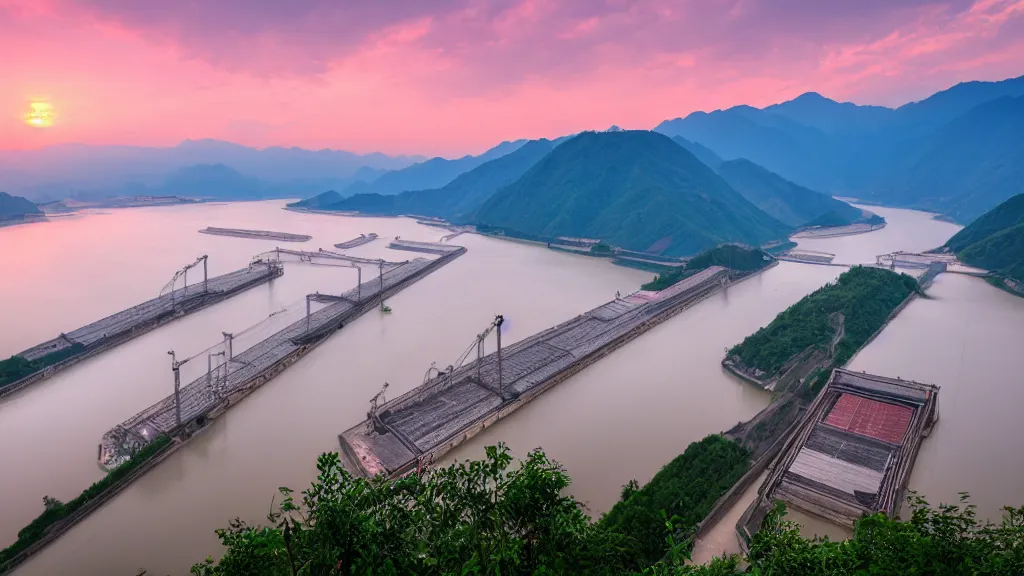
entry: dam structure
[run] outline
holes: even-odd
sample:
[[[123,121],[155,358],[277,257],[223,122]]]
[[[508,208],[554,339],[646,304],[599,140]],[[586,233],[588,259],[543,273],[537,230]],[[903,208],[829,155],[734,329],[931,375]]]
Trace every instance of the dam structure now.
[[[745,276],[717,266],[705,269],[659,292],[639,292],[616,299],[558,325],[502,349],[500,340],[502,317],[498,316],[453,365],[443,370],[430,368],[422,385],[390,401],[382,402],[383,389],[372,401],[368,419],[339,435],[343,464],[353,473],[365,476],[383,475],[398,477],[428,466],[448,452],[549,389],[670,317],[727,285],[730,281]],[[484,355],[484,342],[491,331],[497,332],[497,351]],[[462,365],[475,348],[476,360]]]
[[[755,500],[744,514],[736,528],[741,543],[745,548],[776,500],[833,523],[850,529],[862,515],[883,512],[897,518],[906,495],[908,482],[923,439],[928,436],[938,419],[938,386],[840,369],[835,369],[826,385],[821,391],[772,464]]]
[[[110,469],[124,462],[144,446],[160,436],[187,438],[253,391],[270,380],[345,325],[369,311],[384,307],[384,300],[467,252],[464,247],[395,240],[388,246],[392,249],[434,253],[438,258],[416,258],[405,262],[366,261],[380,267],[380,274],[337,296],[317,293],[306,295],[306,314],[236,354],[232,348],[236,335],[225,333],[224,347],[215,353],[197,355],[179,362],[170,352],[175,383],[175,392],[106,432],[100,441],[98,458],[101,466]],[[201,355],[206,355],[207,371],[189,383],[180,385],[180,366]],[[281,250],[280,253],[306,258],[322,256],[334,260],[346,261],[352,258],[327,252],[311,253]],[[323,308],[312,312],[311,302],[326,304]]]
[[[266,283],[283,274],[283,267],[277,263],[265,261],[254,261],[248,267],[211,278],[207,276],[207,256],[203,255],[176,272],[158,297],[124,310],[25,350],[16,356],[40,368],[4,386],[0,381],[0,398],[42,380],[86,358],[114,347],[144,334],[170,321],[200,310],[253,287]],[[202,282],[188,284],[188,271],[202,266]]]

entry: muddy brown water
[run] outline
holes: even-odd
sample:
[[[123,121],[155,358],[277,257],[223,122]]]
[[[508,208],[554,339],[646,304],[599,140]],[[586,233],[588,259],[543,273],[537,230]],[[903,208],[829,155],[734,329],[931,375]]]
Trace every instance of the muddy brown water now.
[[[337,434],[364,418],[369,398],[388,380],[392,396],[419,384],[431,361],[447,366],[499,312],[507,318],[503,341],[508,344],[637,288],[653,275],[526,244],[462,234],[455,241],[470,252],[390,300],[394,314],[361,317],[226,414],[185,447],[20,568],[18,574],[129,574],[142,567],[156,574],[184,574],[192,563],[221,552],[213,530],[237,515],[253,523],[263,520],[280,485],[303,489],[315,476],[316,455],[337,449]],[[750,417],[768,403],[770,396],[725,374],[718,365],[724,351],[803,296],[836,277],[842,268],[785,263],[715,295],[603,359],[459,448],[451,458],[481,458],[483,446],[503,441],[519,456],[538,446],[564,464],[575,481],[571,489],[596,517],[616,502],[620,487],[633,477],[643,483],[691,442]],[[382,238],[347,252],[358,256],[406,259],[416,255],[386,249],[387,237],[436,241],[447,232],[398,218],[367,219],[288,212],[281,201],[121,210],[0,230],[6,268],[0,287],[0,315],[7,330],[0,331],[0,355],[9,355],[50,337],[154,296],[179,266],[209,253],[211,275],[239,268],[275,242],[203,235],[196,231],[207,226],[268,229],[314,236],[303,248],[327,247],[363,233],[377,232]],[[44,494],[68,500],[102,475],[95,462],[97,443],[103,432],[171,391],[167,349],[191,355],[221,340],[221,331],[239,331],[314,291],[343,290],[356,285],[354,270],[288,264],[282,278],[152,332],[0,402],[0,490],[0,542],[12,542],[18,530],[41,511]],[[998,397],[1020,367],[1014,355],[985,342],[1008,338],[1023,304],[975,279],[945,275],[936,283],[937,299],[913,305],[854,362],[854,367],[942,382],[953,373]],[[958,412],[944,389],[940,425],[925,445],[913,482],[941,494],[944,489],[993,491],[993,502],[1006,502],[1015,479],[990,480],[980,464],[1001,459],[1003,472],[1020,472],[1024,459],[1009,447],[995,451],[1015,435],[998,427],[978,425],[979,412],[971,415],[969,440],[986,439],[994,449],[964,454],[941,437],[962,435]],[[845,262],[873,262],[876,253],[929,248],[943,243],[957,228],[917,212],[873,208],[890,220],[885,231],[815,242],[809,248],[829,251]],[[937,349],[944,356],[916,374],[911,370]],[[954,478],[924,481],[967,459]],[[998,349],[1009,358],[981,370]],[[966,321],[971,337],[961,339]]]

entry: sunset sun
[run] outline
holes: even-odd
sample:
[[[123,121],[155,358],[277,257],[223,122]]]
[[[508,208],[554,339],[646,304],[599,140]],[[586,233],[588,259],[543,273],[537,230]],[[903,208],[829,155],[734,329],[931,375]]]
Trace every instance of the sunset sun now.
[[[30,104],[30,111],[24,115],[25,121],[28,125],[37,128],[47,128],[52,126],[53,122],[53,108],[51,104],[47,102],[36,101]]]

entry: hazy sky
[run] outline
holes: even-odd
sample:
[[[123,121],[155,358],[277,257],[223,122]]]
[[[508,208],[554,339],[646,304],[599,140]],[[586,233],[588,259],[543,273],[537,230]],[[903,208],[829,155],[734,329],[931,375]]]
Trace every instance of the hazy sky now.
[[[1024,74],[1024,0],[0,0],[0,148],[28,148],[63,142],[171,146],[186,138],[218,138],[255,146],[277,145],[445,155],[476,152],[507,138],[554,136],[617,124],[626,128],[651,128],[663,119],[745,103],[762,107],[813,90],[836,99],[890,106],[917,99],[966,79],[995,80]],[[33,100],[52,103],[52,127],[30,127],[25,119]]]

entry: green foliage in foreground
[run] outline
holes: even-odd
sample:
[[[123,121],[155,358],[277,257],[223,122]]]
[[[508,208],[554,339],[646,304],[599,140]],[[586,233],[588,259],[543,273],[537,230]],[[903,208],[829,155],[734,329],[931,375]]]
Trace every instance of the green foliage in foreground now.
[[[722,266],[736,271],[747,272],[758,270],[770,264],[772,260],[764,251],[732,244],[725,244],[705,251],[690,259],[684,267],[677,268],[656,276],[654,280],[641,286],[643,290],[658,291],[666,288],[697,272],[713,266]]]
[[[0,360],[0,387],[10,384],[47,367],[83,352],[85,348],[83,344],[77,343],[69,347],[48,354],[34,361],[30,361],[20,356],[13,356],[6,360]]]
[[[705,566],[687,566],[689,542],[679,536],[690,521],[661,513],[661,552],[639,572],[635,567],[646,562],[632,524],[613,520],[630,516],[622,510],[672,505],[693,519],[703,515],[684,508],[704,506],[711,495],[691,497],[706,490],[692,464],[720,478],[731,462],[739,462],[720,439],[706,439],[687,448],[722,458],[675,459],[642,491],[633,483],[624,490],[625,507],[621,504],[598,523],[589,522],[580,503],[564,493],[571,479],[538,449],[516,468],[504,447],[488,447],[486,460],[469,462],[399,480],[353,478],[340,467],[337,454],[325,454],[317,461],[320,475],[297,503],[291,491],[282,487],[283,501],[269,516],[270,526],[248,526],[237,519],[217,533],[227,549],[220,561],[209,559],[192,567],[195,576],[443,575],[524,574],[545,575],[756,576],[979,576],[1024,574],[1024,509],[1007,509],[1002,525],[980,524],[971,505],[931,508],[922,499],[913,499],[911,520],[903,522],[876,515],[860,520],[850,541],[809,540],[800,536],[797,525],[785,520],[782,506],[769,513],[762,530],[752,538],[749,558],[719,558]]]
[[[751,544],[749,558],[750,566],[747,572],[726,572],[722,574],[742,573],[805,576],[872,576],[876,575],[925,576],[1007,576],[1024,574],[1024,508],[1005,508],[1002,524],[994,525],[978,521],[974,506],[966,503],[966,495],[962,495],[961,505],[943,505],[936,509],[916,496],[911,498],[912,518],[905,522],[888,518],[882,513],[863,518],[857,523],[852,539],[842,542],[802,539],[795,523],[785,521],[781,505],[769,515]]]
[[[760,329],[728,352],[730,356],[738,356],[746,366],[760,369],[772,375],[790,359],[812,346],[825,351],[836,332],[830,321],[831,314],[840,313],[844,316],[845,335],[837,345],[833,365],[842,366],[886,321],[891,313],[912,293],[919,290],[916,280],[910,276],[879,268],[856,266],[840,275],[836,283],[830,283],[808,295],[781,313],[767,326]]]
[[[506,448],[488,446],[486,460],[461,463],[396,480],[354,478],[343,469],[335,452],[319,457],[317,481],[302,494],[301,504],[295,501],[290,490],[282,488],[283,503],[269,515],[270,527],[251,527],[237,520],[217,534],[228,550],[218,563],[210,560],[194,566],[191,573],[206,576],[232,575],[353,574],[403,575],[410,574],[616,574],[614,567],[626,565],[629,552],[627,539],[591,524],[578,501],[563,494],[571,482],[560,466],[535,450],[516,469]]]
[[[68,517],[85,505],[98,497],[114,484],[160,452],[170,444],[170,437],[160,436],[143,448],[129,460],[109,473],[102,479],[94,483],[77,497],[67,503],[63,503],[56,499],[48,496],[44,497],[44,512],[19,532],[17,541],[0,552],[0,572],[2,572],[7,562],[19,553],[40,540],[51,526]]]
[[[691,445],[657,473],[647,485],[637,490],[634,482],[624,488],[621,500],[600,520],[599,525],[613,532],[629,536],[633,540],[632,547],[641,559],[640,568],[655,563],[666,554],[666,526],[662,513],[672,518],[675,530],[689,530],[695,527],[710,511],[716,501],[748,471],[750,464],[750,453],[744,448],[718,435],[713,435]]]

